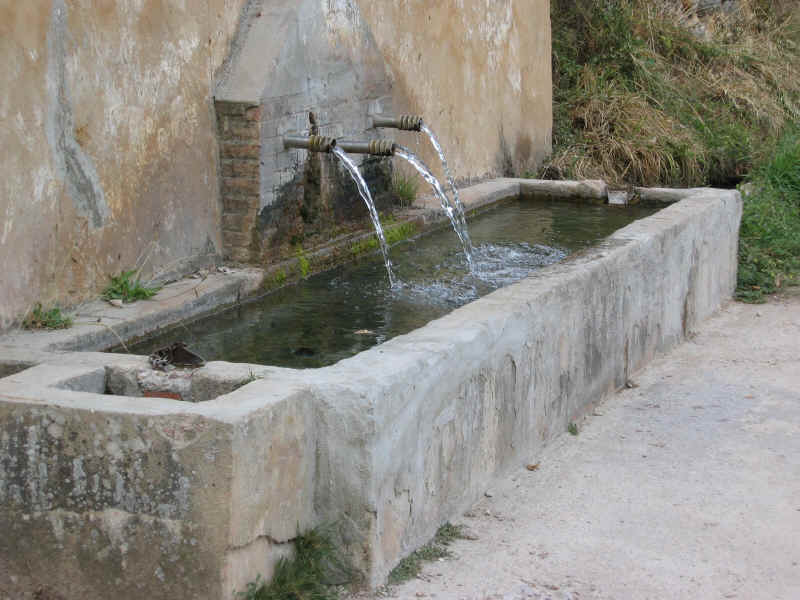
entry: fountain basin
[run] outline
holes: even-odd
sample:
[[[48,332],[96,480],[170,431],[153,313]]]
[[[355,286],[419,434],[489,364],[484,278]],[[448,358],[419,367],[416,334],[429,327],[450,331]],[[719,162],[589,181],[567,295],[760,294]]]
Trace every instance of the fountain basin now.
[[[259,572],[267,576],[278,557],[288,552],[297,531],[322,523],[336,523],[344,546],[370,586],[380,585],[398,560],[429,539],[438,527],[477,500],[497,474],[525,462],[534,462],[540,448],[657,355],[673,347],[730,298],[735,286],[741,198],[736,191],[690,190],[675,203],[610,235],[603,243],[463,307],[423,327],[326,368],[304,370],[215,362],[191,373],[186,384],[199,404],[130,395],[138,391],[158,394],[159,382],[143,384],[138,374],[147,368],[146,358],[69,350],[110,347],[114,338],[105,328],[0,339],[0,365],[14,372],[0,381],[0,529],[11,533],[0,540],[0,551],[16,570],[63,582],[87,596],[230,598]],[[511,179],[463,196],[467,208],[552,186]],[[209,293],[222,302],[257,286],[259,275],[248,272],[239,279],[211,278]],[[212,302],[185,283],[170,299],[172,311],[200,311]],[[135,305],[123,337],[146,329],[159,317]]]
[[[400,281],[393,287],[388,284],[387,271],[378,254],[368,255],[259,298],[165,330],[138,343],[117,347],[116,351],[147,355],[183,339],[196,352],[207,359],[298,368],[316,368],[331,365],[396,336],[409,333],[465,304],[525,277],[534,270],[559,262],[572,253],[588,248],[633,220],[653,214],[655,207],[638,207],[610,210],[606,207],[559,201],[539,201],[532,199],[508,199],[474,216],[469,225],[474,244],[472,273],[468,268],[462,246],[452,229],[442,229],[399,242],[391,248],[392,269]]]

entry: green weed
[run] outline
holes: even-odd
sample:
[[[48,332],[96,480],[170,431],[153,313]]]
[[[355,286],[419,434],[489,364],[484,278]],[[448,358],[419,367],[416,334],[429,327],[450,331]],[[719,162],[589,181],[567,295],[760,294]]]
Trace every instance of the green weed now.
[[[295,552],[293,558],[281,558],[277,565],[271,581],[265,582],[260,578],[248,585],[246,591],[238,593],[241,600],[336,600],[339,596],[337,587],[351,582],[354,576],[351,569],[340,556],[332,541],[331,536],[325,530],[316,529],[299,536],[294,542]]]
[[[407,207],[412,206],[417,197],[419,185],[418,180],[414,177],[399,171],[395,171],[392,178],[391,186],[391,190],[398,204],[402,207]]]
[[[56,307],[45,310],[39,302],[34,307],[30,313],[25,319],[22,324],[25,329],[48,329],[52,330],[59,329],[66,329],[72,326],[72,319],[63,314],[60,308]]]
[[[396,585],[417,577],[421,571],[424,563],[450,557],[451,553],[448,547],[455,539],[466,539],[463,526],[453,525],[446,522],[437,532],[433,540],[415,551],[401,561],[390,573],[388,579],[389,585]]]
[[[378,248],[378,242],[377,237],[371,237],[365,238],[356,242],[351,245],[350,250],[353,256],[356,257],[375,250]]]
[[[387,243],[390,246],[414,236],[417,232],[417,228],[415,224],[411,222],[407,222],[388,228],[384,231]]]
[[[796,283],[800,274],[800,132],[793,131],[786,134],[772,158],[754,170],[748,183],[749,192],[745,193],[740,235],[737,298],[746,302],[763,302],[765,295],[775,292],[784,285]]]
[[[296,254],[298,261],[298,267],[301,277],[304,278],[308,277],[311,273],[311,266],[309,261],[302,247],[302,246],[297,249]]]
[[[567,430],[571,435],[576,436],[578,435],[579,431],[577,424],[573,422],[570,422],[568,426]]]
[[[283,269],[279,269],[274,276],[274,282],[276,286],[281,286],[286,282],[287,278],[287,274]]]
[[[138,277],[134,278],[136,274],[136,270],[124,271],[116,276],[111,276],[111,282],[107,288],[103,292],[102,297],[107,300],[118,299],[126,303],[130,303],[139,300],[148,299],[156,295],[161,288],[156,286],[147,286],[143,285]]]
[[[384,236],[388,245],[390,246],[414,236],[418,231],[415,223],[411,222],[404,222],[384,229]],[[377,250],[378,246],[378,240],[376,236],[370,236],[352,244],[350,248],[351,254],[355,257]]]
[[[249,370],[248,376],[239,382],[234,389],[237,389],[258,380],[263,379],[263,377],[255,374],[252,370]]]

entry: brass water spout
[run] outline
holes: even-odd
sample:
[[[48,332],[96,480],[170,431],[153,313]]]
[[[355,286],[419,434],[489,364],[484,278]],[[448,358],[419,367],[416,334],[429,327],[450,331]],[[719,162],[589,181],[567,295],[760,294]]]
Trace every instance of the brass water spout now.
[[[283,143],[285,149],[293,148],[304,149],[313,152],[328,153],[332,152],[337,143],[335,139],[330,137],[315,135],[308,136],[284,136]]]
[[[392,128],[407,131],[414,131],[419,132],[423,124],[423,117],[415,115],[401,115],[396,117],[388,115],[373,115],[372,122],[374,128]]]
[[[393,156],[394,154],[396,145],[393,141],[389,140],[378,139],[369,141],[338,141],[338,147],[345,152],[355,154],[367,154],[375,156]]]
[[[380,139],[368,141],[338,141],[333,138],[315,135],[308,136],[284,136],[283,143],[285,149],[295,148],[307,150],[311,152],[328,153],[332,152],[335,147],[339,147],[342,151],[353,154],[366,154],[376,156],[394,156],[396,144],[392,141]]]

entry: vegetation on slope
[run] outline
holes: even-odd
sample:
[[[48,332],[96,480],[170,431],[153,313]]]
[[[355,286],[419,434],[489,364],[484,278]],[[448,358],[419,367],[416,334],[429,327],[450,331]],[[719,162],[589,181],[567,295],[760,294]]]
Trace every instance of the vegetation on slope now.
[[[800,270],[800,133],[791,130],[785,136],[773,157],[753,171],[750,184],[744,188],[745,200],[740,236],[738,285],[737,296],[740,300],[751,302],[763,302],[764,295],[777,291],[785,283],[796,283]]]
[[[800,121],[800,1],[740,0],[734,10],[698,19],[687,0],[552,0],[554,88],[554,153],[542,176],[554,178],[603,178],[613,186],[656,185],[683,187],[706,185],[730,187],[750,178],[753,191],[746,200],[741,251],[742,263],[739,297],[756,301],[762,293],[794,278],[798,272],[798,248],[795,233],[799,209],[795,188],[772,177],[776,172],[797,173],[797,125]]]

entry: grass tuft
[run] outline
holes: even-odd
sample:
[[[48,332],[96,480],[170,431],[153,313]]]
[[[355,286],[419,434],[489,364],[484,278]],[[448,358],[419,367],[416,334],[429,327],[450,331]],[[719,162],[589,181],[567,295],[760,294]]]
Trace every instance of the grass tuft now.
[[[310,262],[302,246],[298,246],[296,252],[296,256],[298,260],[298,268],[300,276],[304,279],[308,277],[312,271]]]
[[[405,558],[393,569],[388,578],[389,585],[397,585],[414,578],[418,576],[422,569],[424,563],[450,557],[451,553],[448,547],[454,540],[466,538],[463,526],[446,523],[437,532],[433,540],[415,551]]]
[[[351,582],[353,578],[353,573],[349,566],[341,559],[328,531],[316,529],[299,536],[295,541],[295,555],[291,558],[284,558],[279,561],[270,582],[264,582],[260,577],[254,582],[249,583],[245,591],[238,594],[242,600],[336,600],[339,596],[338,587]]]
[[[161,288],[156,286],[147,286],[143,285],[138,277],[135,277],[136,270],[122,271],[119,275],[111,276],[111,282],[107,288],[103,292],[102,297],[107,300],[118,299],[126,303],[130,303],[139,300],[148,299],[156,295]]]
[[[28,329],[47,329],[51,330],[66,329],[72,326],[72,319],[63,314],[60,308],[54,307],[48,309],[44,309],[41,303],[37,303],[27,317],[23,321],[23,328]]]
[[[418,181],[415,177],[399,171],[395,171],[392,178],[391,186],[391,190],[398,204],[403,208],[412,206],[417,197],[419,185]]]

